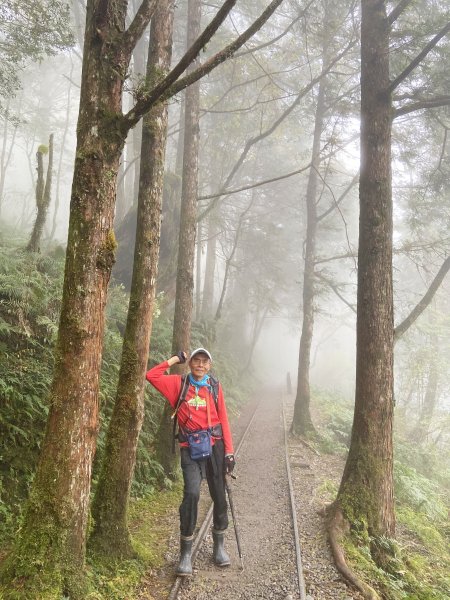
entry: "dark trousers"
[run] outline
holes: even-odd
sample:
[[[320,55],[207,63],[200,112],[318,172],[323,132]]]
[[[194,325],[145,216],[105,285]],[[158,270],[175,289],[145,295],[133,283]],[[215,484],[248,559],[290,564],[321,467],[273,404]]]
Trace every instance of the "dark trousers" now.
[[[180,531],[182,536],[188,537],[193,535],[197,520],[198,504],[200,493],[200,487],[203,476],[206,475],[209,491],[214,504],[213,511],[213,527],[217,530],[225,530],[228,526],[227,501],[226,503],[225,486],[224,447],[222,440],[216,440],[211,457],[203,461],[194,461],[190,458],[189,449],[184,447],[180,447],[181,459],[181,466],[183,474],[184,484],[183,499],[179,509],[180,519]]]

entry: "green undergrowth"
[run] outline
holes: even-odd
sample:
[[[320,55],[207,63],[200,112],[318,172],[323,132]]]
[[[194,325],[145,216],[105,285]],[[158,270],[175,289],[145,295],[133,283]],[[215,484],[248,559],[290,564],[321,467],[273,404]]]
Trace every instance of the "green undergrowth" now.
[[[450,477],[448,448],[423,444],[419,447],[395,433],[394,485],[396,505],[397,539],[372,538],[355,526],[343,542],[348,564],[361,578],[378,591],[384,600],[448,600],[450,596],[450,524],[448,518],[450,507],[449,499]],[[341,455],[345,458],[350,438],[353,415],[353,401],[328,391],[315,390],[314,400],[318,407],[320,421],[315,442],[316,447],[323,453],[332,453]],[[337,488],[335,484],[327,480],[322,485],[319,491],[329,502],[336,498]],[[388,557],[383,569],[376,564],[371,556],[379,550]]]
[[[88,595],[86,600],[133,600],[144,597],[150,600],[154,599],[148,592],[142,593],[146,574],[151,570],[157,569],[164,564],[169,534],[172,528],[177,522],[177,510],[181,495],[181,485],[178,481],[170,490],[154,492],[142,498],[133,500],[130,505],[129,513],[133,547],[136,553],[136,557],[128,560],[110,560],[106,557],[88,554],[88,580],[91,591]]]
[[[0,233],[0,561],[6,556],[20,528],[25,504],[31,487],[49,412],[49,393],[53,371],[53,354],[58,328],[65,259],[64,249],[59,246],[39,255],[24,251],[26,240],[1,228]],[[163,468],[156,458],[155,445],[165,399],[151,386],[146,384],[144,421],[138,444],[131,503],[131,529],[137,558],[131,561],[111,562],[90,556],[88,566],[92,600],[121,598],[131,600],[140,579],[149,567],[157,567],[163,559],[163,547],[170,528],[163,516],[174,509],[176,521],[179,501],[179,483],[161,477]],[[122,286],[111,284],[108,293],[102,366],[100,377],[100,427],[93,469],[92,493],[95,488],[104,453],[106,433],[115,399],[129,297]],[[212,351],[214,358],[213,372],[221,379],[230,413],[238,413],[248,394],[247,384],[238,376],[239,366],[221,350],[221,341],[209,324],[193,324],[192,347],[205,346]],[[163,313],[164,296],[156,300],[148,368],[170,357],[173,322]]]

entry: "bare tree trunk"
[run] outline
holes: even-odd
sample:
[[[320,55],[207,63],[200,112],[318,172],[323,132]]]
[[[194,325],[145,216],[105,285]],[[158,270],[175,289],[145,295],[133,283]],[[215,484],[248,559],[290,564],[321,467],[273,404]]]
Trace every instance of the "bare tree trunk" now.
[[[129,309],[125,332],[117,395],[107,435],[104,461],[92,509],[94,524],[91,542],[95,549],[118,556],[131,556],[133,552],[127,524],[127,510],[130,490],[135,464],[137,443],[144,415],[144,384],[149,349],[156,281],[160,230],[168,115],[167,104],[163,103],[152,109],[144,119],[143,127],[136,239]],[[156,67],[165,71],[170,68],[173,26],[174,0],[160,0],[152,20],[147,70],[147,77],[151,77]]]
[[[203,249],[202,234],[202,223],[198,221],[197,226],[197,235],[196,258],[196,282],[195,289],[196,293],[195,310],[195,317],[197,322],[200,321],[201,309],[201,300],[202,296],[201,291],[201,283],[202,253]]]
[[[431,423],[438,399],[439,370],[438,365],[439,350],[436,338],[432,339],[432,353],[430,357],[430,363],[427,384],[424,396],[423,403],[416,426],[412,432],[411,437],[416,443],[420,444],[425,441],[429,434]]]
[[[71,102],[72,83],[73,67],[73,61],[71,64],[71,69],[69,77],[69,86],[68,90],[65,120],[63,135],[61,141],[59,156],[58,169],[56,179],[55,204],[51,233],[50,234],[50,239],[53,239],[55,234],[57,223],[57,218],[60,201],[60,185],[61,181],[64,152],[69,125]]]
[[[172,353],[182,350],[189,352],[190,345],[193,304],[194,270],[198,184],[199,117],[199,83],[195,83],[186,90],[185,97],[185,121],[181,205],[175,305],[172,344]],[[157,454],[166,476],[173,478],[175,474],[176,463],[172,450],[170,408],[166,405],[158,433]],[[188,0],[188,20],[187,43],[188,49],[200,32],[201,11],[201,5],[199,0]],[[193,70],[196,66],[194,62],[188,71]]]
[[[269,310],[269,307],[265,307],[261,312],[261,308],[256,312],[253,325],[253,329],[249,348],[247,360],[244,367],[241,371],[242,374],[249,369],[251,365],[255,349]]]
[[[303,297],[303,318],[299,354],[297,392],[295,402],[293,420],[291,426],[292,433],[299,435],[306,435],[315,431],[310,414],[310,385],[309,378],[314,321],[315,273],[314,275],[317,222],[317,209],[316,205],[317,199],[318,171],[320,164],[321,138],[325,113],[326,75],[320,79],[317,100],[311,162],[306,193],[306,237],[304,255]],[[328,61],[327,48],[324,46],[324,66]]]
[[[51,198],[52,173],[53,167],[53,134],[49,136],[48,157],[48,163],[46,179],[44,187],[43,170],[43,155],[48,151],[41,146],[36,153],[38,165],[38,176],[36,188],[36,195],[37,215],[29,242],[26,249],[31,252],[40,252],[40,247],[41,239]]]
[[[254,194],[252,194],[252,198],[246,209],[240,214],[232,247],[230,254],[226,260],[225,270],[220,297],[215,316],[215,321],[218,321],[221,317],[224,302],[231,268],[238,244],[245,216],[253,205],[254,198]]]
[[[336,503],[336,509],[343,512],[345,518],[355,524],[363,525],[375,539],[372,545],[372,554],[379,564],[383,564],[383,552],[376,545],[376,536],[393,536],[395,532],[395,521],[393,497],[393,330],[392,253],[391,131],[391,96],[389,92],[389,25],[384,4],[374,0],[363,0],[361,30],[361,139],[360,214],[358,274],[357,341],[355,410],[350,448]]]
[[[203,318],[209,318],[212,314],[214,298],[214,277],[216,261],[216,246],[217,236],[216,211],[214,211],[209,214],[208,223],[208,232],[206,262],[205,267],[204,282],[202,300],[202,308],[201,310]]]
[[[6,177],[6,174],[11,158],[18,126],[13,124],[13,133],[9,149],[7,147],[7,143],[9,124],[9,99],[7,102],[4,120],[3,135],[2,150],[0,160],[0,215],[4,198],[4,193]]]

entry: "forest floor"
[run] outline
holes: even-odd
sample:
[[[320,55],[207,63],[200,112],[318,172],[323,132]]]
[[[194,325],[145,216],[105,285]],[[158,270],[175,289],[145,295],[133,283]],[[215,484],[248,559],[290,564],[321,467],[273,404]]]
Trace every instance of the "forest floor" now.
[[[232,483],[234,500],[243,551],[243,571],[240,564],[231,517],[227,537],[227,547],[232,563],[229,568],[221,569],[213,565],[211,533],[207,534],[194,563],[194,576],[183,582],[179,595],[180,600],[205,600],[213,597],[217,600],[251,600],[260,598],[278,600],[298,600],[299,596],[285,460],[283,415],[282,408],[283,402],[286,410],[286,423],[291,422],[294,397],[284,396],[277,390],[265,390],[258,407],[251,432],[239,451],[236,469],[237,479]],[[296,507],[305,584],[308,600],[346,600],[363,598],[358,592],[348,587],[336,570],[328,543],[323,508],[332,497],[339,483],[345,460],[337,455],[323,455],[291,436],[289,440],[289,452]],[[178,515],[175,509],[167,516],[168,536],[165,563],[161,568],[150,571],[144,579],[138,596],[140,600],[163,600],[168,598],[178,558]],[[257,403],[250,403],[243,411],[233,428],[235,440],[239,439]],[[199,525],[209,506],[209,496],[206,486],[202,489]]]

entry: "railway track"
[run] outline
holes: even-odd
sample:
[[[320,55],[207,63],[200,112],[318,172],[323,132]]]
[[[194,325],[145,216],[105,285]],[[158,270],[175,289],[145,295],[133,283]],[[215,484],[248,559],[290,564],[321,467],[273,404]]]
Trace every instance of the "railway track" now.
[[[194,578],[176,577],[168,597],[169,600],[199,600],[213,595],[218,600],[232,599],[275,598],[294,600],[307,600],[295,506],[295,499],[290,466],[285,408],[280,393],[273,392],[277,399],[274,403],[270,395],[261,399],[250,417],[236,449],[238,481],[233,488],[237,510],[238,527],[242,527],[243,559],[244,570],[236,554],[236,542],[231,521],[228,531],[227,549],[232,557],[232,568],[220,569],[212,565],[211,553],[205,542],[212,518],[212,504],[201,524],[193,544]]]

